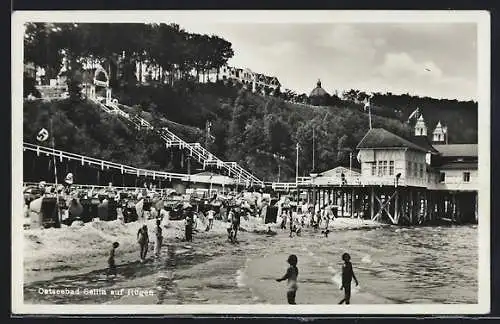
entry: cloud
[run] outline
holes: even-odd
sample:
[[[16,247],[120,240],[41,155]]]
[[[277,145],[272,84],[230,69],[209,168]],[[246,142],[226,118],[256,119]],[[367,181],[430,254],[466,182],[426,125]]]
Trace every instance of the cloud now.
[[[397,53],[386,53],[383,63],[377,67],[371,76],[358,84],[357,87],[363,87],[372,91],[415,94],[423,96],[430,96],[438,98],[453,98],[469,100],[476,97],[476,90],[475,79],[453,76],[446,74],[433,60],[419,61],[415,60],[412,56],[405,52],[399,52]]]
[[[372,61],[376,52],[376,43],[380,44],[384,41],[380,39],[372,39],[363,34],[357,26],[352,24],[331,24],[327,30],[320,33],[320,37],[316,38],[315,46],[329,48],[338,54],[349,55],[347,58],[351,58],[353,54],[356,57],[363,57],[365,61]]]
[[[413,23],[409,24],[363,23],[345,23],[271,24],[257,23],[205,24],[201,23],[186,26],[188,30],[203,33],[213,33],[223,37],[232,42],[235,55],[229,62],[230,65],[251,69],[253,71],[277,76],[284,86],[299,92],[309,92],[315,85],[318,78],[322,79],[323,87],[331,93],[336,89],[340,90],[353,88],[368,91],[379,91],[397,93],[406,93],[443,98],[477,98],[477,50],[476,46],[477,32],[475,24],[451,23]]]
[[[433,61],[417,62],[407,53],[403,52],[399,53],[387,53],[385,56],[385,60],[382,65],[377,68],[376,72],[385,77],[390,78],[408,77],[409,78],[424,78],[438,80],[443,76],[443,72]]]

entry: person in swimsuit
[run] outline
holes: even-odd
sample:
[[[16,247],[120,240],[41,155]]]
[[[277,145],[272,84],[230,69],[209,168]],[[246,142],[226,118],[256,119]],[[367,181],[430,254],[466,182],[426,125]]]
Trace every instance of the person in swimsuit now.
[[[299,271],[298,272],[297,264],[298,260],[296,255],[290,255],[287,261],[290,265],[286,273],[282,278],[276,279],[277,282],[280,282],[284,280],[288,280],[287,299],[289,304],[296,304],[295,300],[296,296],[296,292],[298,288],[297,283],[297,279]]]
[[[351,290],[351,282],[353,278],[357,287],[358,285],[358,281],[353,271],[352,264],[350,261],[351,257],[348,253],[344,253],[342,256],[342,260],[344,261],[344,264],[342,268],[342,285],[340,289],[342,290],[343,289],[345,294],[344,298],[338,303],[343,305],[344,301],[346,304],[350,304]]]

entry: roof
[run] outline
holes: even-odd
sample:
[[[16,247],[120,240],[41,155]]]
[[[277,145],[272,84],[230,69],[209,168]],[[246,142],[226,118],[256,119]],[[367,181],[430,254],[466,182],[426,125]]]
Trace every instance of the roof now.
[[[329,94],[321,87],[317,87],[313,89],[310,94],[310,97],[321,96],[325,96]]]
[[[390,148],[407,148],[428,153],[428,149],[422,147],[405,139],[382,128],[371,128],[365,135],[358,145],[356,149],[367,149]]]
[[[344,172],[349,172],[349,168],[347,167],[342,166],[338,166],[334,168],[320,173],[320,176],[328,177],[329,176],[335,176],[339,173]],[[361,170],[356,168],[351,168],[351,172],[355,175],[359,175],[361,174]]]
[[[476,162],[457,162],[455,163],[448,163],[438,167],[438,169],[445,170],[455,170],[460,169],[477,170],[478,168],[478,163]]]
[[[478,144],[442,144],[433,146],[445,157],[478,157]]]
[[[321,82],[322,81],[318,80],[316,88],[314,88],[311,92],[309,97],[325,96],[329,94],[321,87]]]
[[[411,142],[428,150],[428,152],[430,152],[434,154],[438,154],[439,153],[438,150],[435,149],[429,140],[427,136],[414,136],[411,140]]]

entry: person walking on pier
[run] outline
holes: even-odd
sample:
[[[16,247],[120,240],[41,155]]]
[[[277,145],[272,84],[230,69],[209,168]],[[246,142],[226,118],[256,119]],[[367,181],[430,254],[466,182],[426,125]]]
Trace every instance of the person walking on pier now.
[[[296,304],[295,300],[296,296],[296,292],[298,288],[297,281],[299,271],[297,267],[298,260],[296,255],[291,254],[288,258],[287,262],[288,262],[290,266],[287,270],[286,274],[282,277],[275,281],[280,282],[284,280],[288,280],[287,296],[288,304]]]
[[[358,281],[355,275],[352,267],[352,263],[350,261],[351,257],[348,253],[344,253],[342,256],[342,260],[344,261],[344,264],[342,268],[342,285],[340,289],[345,291],[344,292],[344,298],[338,303],[342,305],[345,301],[345,304],[350,304],[351,290],[351,283],[353,278],[357,287],[358,285]]]

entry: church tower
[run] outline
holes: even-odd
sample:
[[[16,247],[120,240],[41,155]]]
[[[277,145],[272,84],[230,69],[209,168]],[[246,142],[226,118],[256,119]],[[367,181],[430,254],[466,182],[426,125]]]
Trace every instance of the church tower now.
[[[427,128],[424,120],[423,115],[420,115],[415,125],[415,136],[427,136]]]
[[[447,132],[447,127],[442,126],[442,125],[439,120],[433,132],[433,143],[436,144],[445,144],[446,140]]]

